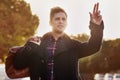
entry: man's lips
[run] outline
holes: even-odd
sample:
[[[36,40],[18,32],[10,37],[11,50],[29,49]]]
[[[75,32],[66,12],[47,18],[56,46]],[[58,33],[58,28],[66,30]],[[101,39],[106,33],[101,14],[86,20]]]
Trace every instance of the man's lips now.
[[[62,27],[61,28],[65,26],[61,25],[58,25],[58,27]]]

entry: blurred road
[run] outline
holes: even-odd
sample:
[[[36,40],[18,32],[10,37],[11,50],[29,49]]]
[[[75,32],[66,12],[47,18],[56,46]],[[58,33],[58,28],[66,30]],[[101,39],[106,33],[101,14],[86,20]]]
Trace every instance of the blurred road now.
[[[5,71],[5,65],[4,64],[0,64],[0,80],[31,80],[29,78],[25,78],[15,79],[9,79],[6,74]]]

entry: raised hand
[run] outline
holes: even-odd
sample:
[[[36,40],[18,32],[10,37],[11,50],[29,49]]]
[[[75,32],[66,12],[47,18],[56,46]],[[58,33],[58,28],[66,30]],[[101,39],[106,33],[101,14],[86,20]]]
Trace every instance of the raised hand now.
[[[29,39],[29,42],[32,42],[36,44],[40,45],[41,41],[40,37],[36,36],[32,37]]]
[[[100,10],[98,10],[99,6],[99,3],[96,3],[94,6],[93,13],[90,12],[90,21],[98,25],[100,25],[102,21],[102,16],[100,14]]]

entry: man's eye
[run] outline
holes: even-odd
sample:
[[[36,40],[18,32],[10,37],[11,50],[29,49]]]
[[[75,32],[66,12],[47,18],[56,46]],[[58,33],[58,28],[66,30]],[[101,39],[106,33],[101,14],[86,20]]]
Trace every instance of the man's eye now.
[[[63,18],[61,19],[65,21],[66,19],[67,18]]]
[[[57,18],[54,20],[59,20],[61,18]]]

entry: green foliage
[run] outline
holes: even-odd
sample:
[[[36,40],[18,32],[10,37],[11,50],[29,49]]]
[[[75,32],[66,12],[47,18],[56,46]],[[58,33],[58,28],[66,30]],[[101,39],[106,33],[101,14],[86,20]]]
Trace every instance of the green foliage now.
[[[115,39],[117,40],[113,40],[103,41],[102,47],[100,51],[95,54],[91,55],[91,56],[80,59],[79,64],[80,62],[80,68],[81,72],[86,73],[94,73],[92,72],[97,73],[102,73],[100,72],[104,73],[117,70],[120,68],[120,62],[119,64],[120,58],[120,39]]]
[[[84,42],[88,41],[89,37],[87,34],[83,33],[84,34],[77,34],[76,36],[72,35],[70,36],[71,38],[81,42]]]
[[[120,62],[119,64],[120,58],[120,40],[119,38],[115,40],[111,40],[103,41],[100,51],[94,54],[80,59],[79,62],[79,69],[81,73],[91,73],[89,74],[94,73],[92,74],[99,73],[104,73],[118,70],[120,67]],[[89,37],[88,35],[84,34],[78,34],[77,36],[73,36],[73,35],[70,37],[76,40],[84,42],[88,41]]]
[[[0,53],[0,57],[4,58],[3,57],[4,54],[5,56],[8,52],[8,49],[13,46],[17,45],[21,45],[25,42],[26,42],[29,37],[33,35],[34,35],[39,23],[39,20],[37,16],[32,14],[30,7],[30,5],[23,0],[0,0],[0,50],[1,48]]]

